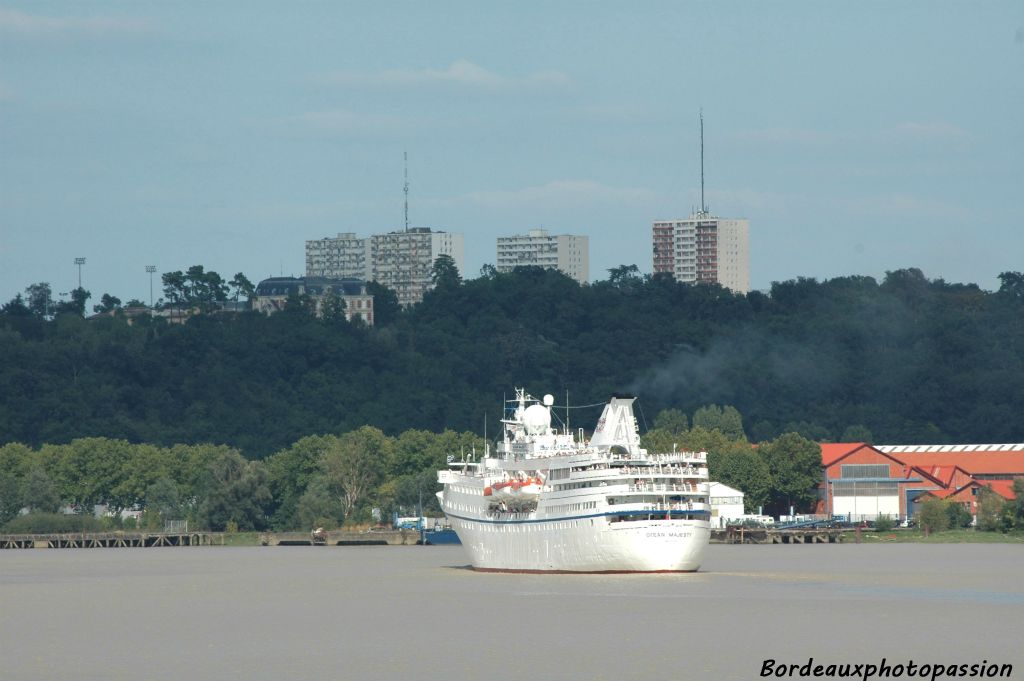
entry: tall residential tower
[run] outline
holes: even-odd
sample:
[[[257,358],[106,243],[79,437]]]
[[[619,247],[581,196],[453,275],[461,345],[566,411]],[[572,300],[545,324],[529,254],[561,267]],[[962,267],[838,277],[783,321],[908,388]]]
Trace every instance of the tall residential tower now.
[[[677,281],[695,283],[717,283],[739,293],[749,293],[749,221],[745,219],[726,219],[715,216],[709,212],[704,195],[704,148],[703,115],[701,111],[700,118],[700,159],[701,209],[685,219],[661,220],[653,222],[653,273],[671,273]]]
[[[406,230],[374,235],[370,239],[371,279],[395,291],[401,305],[410,305],[420,302],[426,292],[432,288],[432,266],[440,255],[450,255],[460,273],[464,274],[464,240],[462,234],[437,231],[422,226]]]
[[[496,270],[500,272],[511,272],[516,266],[537,266],[549,269],[557,269],[582,284],[587,282],[589,275],[589,245],[587,236],[567,235],[549,235],[547,231],[542,229],[534,229],[525,234],[497,238]]]
[[[335,237],[324,237],[323,239],[306,241],[306,276],[339,279],[353,278],[368,281],[371,277],[370,240],[365,238],[357,238],[354,233],[340,233]]]
[[[654,221],[653,226],[653,273],[671,273],[677,281],[695,283],[718,283],[739,293],[746,293],[750,291],[749,262],[749,219],[722,219],[706,212],[698,212],[685,219]]]

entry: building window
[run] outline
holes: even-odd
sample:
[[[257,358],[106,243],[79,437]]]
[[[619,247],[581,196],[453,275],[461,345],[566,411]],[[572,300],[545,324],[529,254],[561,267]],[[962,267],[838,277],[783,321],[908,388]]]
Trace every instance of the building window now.
[[[841,466],[841,477],[845,479],[856,478],[886,478],[890,477],[890,470],[888,464],[845,464]]]

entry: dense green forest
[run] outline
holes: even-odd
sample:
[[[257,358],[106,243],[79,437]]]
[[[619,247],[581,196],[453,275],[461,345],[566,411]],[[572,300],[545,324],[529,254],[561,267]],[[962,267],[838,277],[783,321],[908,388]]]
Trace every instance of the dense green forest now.
[[[435,474],[448,455],[482,450],[485,419],[494,440],[502,394],[521,384],[535,394],[569,395],[573,409],[556,408],[556,418],[589,429],[612,391],[637,391],[645,445],[656,450],[677,446],[708,451],[711,477],[746,491],[747,508],[775,513],[812,508],[821,465],[816,440],[862,440],[888,443],[1021,441],[1024,431],[1020,415],[1024,401],[1024,274],[1003,273],[999,292],[926,279],[917,269],[892,272],[880,283],[866,277],[781,282],[766,293],[737,295],[719,287],[683,285],[669,278],[640,276],[634,267],[616,268],[607,280],[583,287],[556,272],[529,268],[462,281],[451,268],[439,267],[435,288],[418,307],[399,310],[393,293],[375,286],[377,327],[349,323],[336,303],[316,319],[307,300],[295,298],[281,314],[200,314],[181,326],[147,316],[82,318],[89,293],[82,290],[56,310],[39,303],[42,283],[0,308],[0,519],[11,531],[67,522],[49,514],[61,508],[146,507],[142,522],[154,527],[178,517],[210,529],[301,528],[371,520],[373,508],[386,515],[424,503],[434,508]],[[198,267],[170,280],[179,302],[213,311],[227,284]],[[992,527],[1017,526],[1024,512],[1020,507],[991,511]],[[98,310],[117,312],[120,300],[106,293]],[[247,280],[236,274],[238,293],[245,294]],[[208,279],[214,288],[188,284]],[[15,518],[24,506],[33,514]]]
[[[778,282],[766,293],[735,294],[717,286],[680,284],[668,277],[640,276],[634,266],[612,269],[609,279],[582,286],[557,272],[526,267],[508,275],[489,270],[465,282],[451,271],[440,271],[436,289],[414,308],[399,310],[390,292],[377,288],[375,328],[347,323],[339,313],[315,319],[300,299],[281,314],[200,315],[181,326],[143,316],[130,325],[123,316],[83,319],[84,300],[49,315],[15,298],[0,311],[0,443],[57,444],[84,437],[106,437],[156,445],[212,443],[236,448],[248,459],[261,459],[309,435],[341,435],[369,424],[392,436],[410,429],[482,432],[485,420],[497,424],[502,395],[519,386],[582,406],[602,402],[615,390],[637,392],[642,425],[666,408],[689,413],[706,404],[730,404],[742,413],[746,438],[761,442],[791,431],[815,440],[871,440],[882,443],[1005,442],[1024,438],[1024,274],[1003,273],[999,292],[930,279],[913,269],[890,272],[881,283],[867,276]],[[592,428],[598,409],[571,411],[572,424]]]

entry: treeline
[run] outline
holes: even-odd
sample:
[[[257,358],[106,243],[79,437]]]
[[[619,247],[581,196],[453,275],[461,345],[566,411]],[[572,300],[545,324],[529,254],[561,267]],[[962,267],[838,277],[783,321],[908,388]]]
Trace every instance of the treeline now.
[[[44,445],[36,450],[16,442],[0,447],[0,528],[28,530],[41,515],[48,524],[58,512],[91,518],[96,505],[105,505],[111,517],[103,519],[108,527],[121,527],[120,512],[127,509],[145,509],[140,521],[146,527],[161,529],[168,520],[189,520],[191,527],[219,530],[306,529],[374,520],[372,510],[377,508],[384,523],[397,511],[412,512],[422,503],[425,511],[438,511],[436,471],[445,466],[448,454],[469,456],[483,445],[479,437],[471,433],[407,431],[394,438],[368,426],[341,435],[308,436],[260,461],[247,460],[236,448],[206,444],[163,447],[103,438],[82,438],[63,445]]]
[[[1014,498],[1008,500],[984,485],[978,489],[976,513],[976,518],[959,502],[932,497],[927,499],[922,503],[917,519],[926,534],[949,529],[961,529],[973,526],[982,531],[1003,533],[1024,530],[1024,478],[1015,478],[1012,488]],[[886,530],[891,529],[891,521],[886,520],[883,527],[876,525],[877,529]]]
[[[233,448],[249,459],[264,458],[311,434],[339,436],[367,425],[393,436],[410,429],[483,432],[484,423],[498,423],[502,395],[517,386],[579,405],[603,403],[612,392],[630,389],[638,394],[641,426],[651,427],[648,417],[670,408],[689,414],[709,403],[732,405],[744,415],[743,435],[749,442],[769,441],[791,431],[813,440],[862,440],[890,444],[1024,441],[1024,274],[1004,272],[998,292],[927,278],[917,269],[892,271],[880,282],[867,276],[778,282],[768,291],[739,295],[717,286],[680,284],[665,276],[641,276],[633,266],[612,269],[607,280],[583,286],[556,272],[527,267],[505,275],[487,267],[478,278],[462,281],[451,268],[435,271],[437,288],[413,309],[399,309],[391,292],[375,285],[375,327],[348,323],[341,314],[316,318],[300,299],[280,314],[197,315],[182,326],[144,316],[130,321],[118,315],[88,320],[66,308],[51,315],[15,298],[0,309],[0,443],[21,442],[32,447],[96,436],[160,446],[212,443]],[[222,299],[225,288],[198,267],[164,282],[186,300]],[[570,411],[573,426],[593,427],[597,409]],[[245,296],[243,276],[235,289]]]
[[[120,510],[143,509],[142,525],[159,529],[169,520],[189,520],[192,527],[216,530],[306,529],[372,521],[388,521],[393,513],[410,514],[421,508],[438,514],[436,472],[450,460],[483,456],[486,441],[470,432],[408,430],[393,438],[374,427],[365,426],[341,435],[307,436],[261,460],[248,460],[235,448],[207,444],[164,447],[103,438],[84,438],[60,445],[49,444],[35,449],[16,442],[0,447],[0,527],[12,531],[41,531],[62,521],[58,512],[90,518],[96,505],[105,505],[111,515],[102,521],[109,527],[121,527]],[[669,451],[676,447],[707,452],[711,478],[745,491],[747,510],[786,514],[792,506],[802,511],[813,510],[820,473],[820,450],[816,443],[791,433],[753,448],[744,438],[738,411],[711,405],[697,410],[691,425],[688,416],[672,409],[656,416],[656,427],[644,435],[643,444],[652,450]]]

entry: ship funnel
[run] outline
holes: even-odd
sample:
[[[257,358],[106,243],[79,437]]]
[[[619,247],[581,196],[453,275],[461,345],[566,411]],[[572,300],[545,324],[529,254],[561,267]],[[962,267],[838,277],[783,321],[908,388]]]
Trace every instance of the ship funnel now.
[[[605,407],[594,431],[590,444],[596,447],[603,447],[622,446],[632,453],[637,451],[640,446],[638,427],[633,411],[632,405],[635,397],[622,397],[614,396]]]

